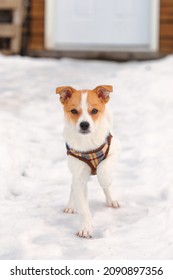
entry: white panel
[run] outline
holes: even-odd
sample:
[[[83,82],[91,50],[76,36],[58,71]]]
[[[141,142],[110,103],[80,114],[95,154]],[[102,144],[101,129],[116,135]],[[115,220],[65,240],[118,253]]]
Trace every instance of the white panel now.
[[[69,0],[57,0],[56,11],[57,16],[56,21],[56,42],[60,44],[87,44],[94,45],[98,44],[109,45],[149,45],[150,36],[149,32],[150,18],[150,0]]]
[[[124,17],[131,15],[133,15],[135,12],[135,4],[136,0],[126,0],[124,4],[124,1],[120,0],[114,0],[113,4],[115,9],[116,15]]]
[[[93,0],[75,0],[74,6],[75,5],[76,16],[83,17],[87,18],[88,19],[92,16],[94,12],[93,5],[95,1]]]
[[[46,5],[45,12],[45,46],[50,49],[65,49],[86,49],[88,45],[88,49],[101,49],[106,50],[115,48],[132,50],[137,47],[144,50],[150,49],[154,51],[158,50],[159,30],[159,10],[160,0],[88,0],[45,0]]]

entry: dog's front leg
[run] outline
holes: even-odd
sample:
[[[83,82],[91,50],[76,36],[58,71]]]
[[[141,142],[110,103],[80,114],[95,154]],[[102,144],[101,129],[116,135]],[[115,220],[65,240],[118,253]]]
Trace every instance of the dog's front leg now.
[[[89,238],[92,236],[92,229],[91,214],[89,208],[87,196],[87,183],[86,178],[82,176],[82,173],[81,176],[76,178],[73,178],[73,187],[75,200],[78,212],[80,216],[81,222],[81,226],[79,230],[76,234],[80,237]]]
[[[72,174],[72,188],[70,197],[70,201],[74,204],[80,216],[81,221],[81,225],[79,231],[77,232],[77,236],[85,238],[90,238],[92,235],[92,225],[91,214],[89,208],[87,196],[87,183],[90,176],[91,171],[89,166],[85,163],[73,157],[69,156],[68,161],[70,170]]]

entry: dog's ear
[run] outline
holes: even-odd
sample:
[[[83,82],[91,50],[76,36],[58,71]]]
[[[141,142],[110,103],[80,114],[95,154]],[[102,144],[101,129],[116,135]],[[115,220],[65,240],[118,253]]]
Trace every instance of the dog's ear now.
[[[61,87],[57,87],[56,90],[56,94],[59,94],[60,96],[60,100],[63,105],[69,98],[71,98],[72,95],[74,91],[76,91],[75,89],[69,86],[63,86]]]
[[[102,86],[98,86],[92,91],[96,92],[97,96],[101,99],[106,103],[108,102],[110,97],[109,96],[110,92],[114,91],[113,90],[113,87],[110,85],[100,85]]]

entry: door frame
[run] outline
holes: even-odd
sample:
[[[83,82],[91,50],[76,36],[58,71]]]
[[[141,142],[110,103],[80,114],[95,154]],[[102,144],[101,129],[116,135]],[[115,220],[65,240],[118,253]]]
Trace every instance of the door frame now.
[[[54,20],[56,15],[55,15],[57,0],[45,0],[45,22],[44,31],[45,37],[44,44],[46,49],[53,50],[69,50],[67,51],[74,50],[81,50],[94,51],[98,50],[107,51],[122,51],[127,52],[125,51],[132,52],[136,51],[141,52],[155,52],[159,51],[159,40],[160,18],[160,0],[151,0],[150,3],[151,7],[150,12],[150,34],[151,34],[150,38],[150,42],[149,46],[145,47],[141,46],[123,46],[123,47],[107,46],[100,45],[88,47],[89,46],[72,46],[69,44],[64,45],[60,44],[59,46],[56,45],[54,33],[55,35],[55,22]]]

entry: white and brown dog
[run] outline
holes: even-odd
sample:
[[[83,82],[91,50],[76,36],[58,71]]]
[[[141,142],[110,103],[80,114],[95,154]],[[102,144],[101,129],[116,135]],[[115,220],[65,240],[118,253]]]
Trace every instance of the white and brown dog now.
[[[56,88],[56,93],[60,95],[60,100],[64,107],[65,121],[64,135],[66,143],[69,167],[72,174],[72,181],[70,197],[68,204],[64,211],[67,213],[72,213],[79,212],[81,219],[81,226],[77,234],[78,237],[89,238],[92,236],[92,223],[91,216],[87,199],[87,182],[91,174],[97,174],[98,180],[105,194],[107,205],[114,208],[120,207],[118,203],[114,198],[112,186],[111,171],[112,166],[117,153],[118,141],[112,136],[110,111],[106,108],[106,104],[109,100],[109,96],[113,89],[110,85],[97,86],[94,90],[77,90],[68,86],[60,87]]]

